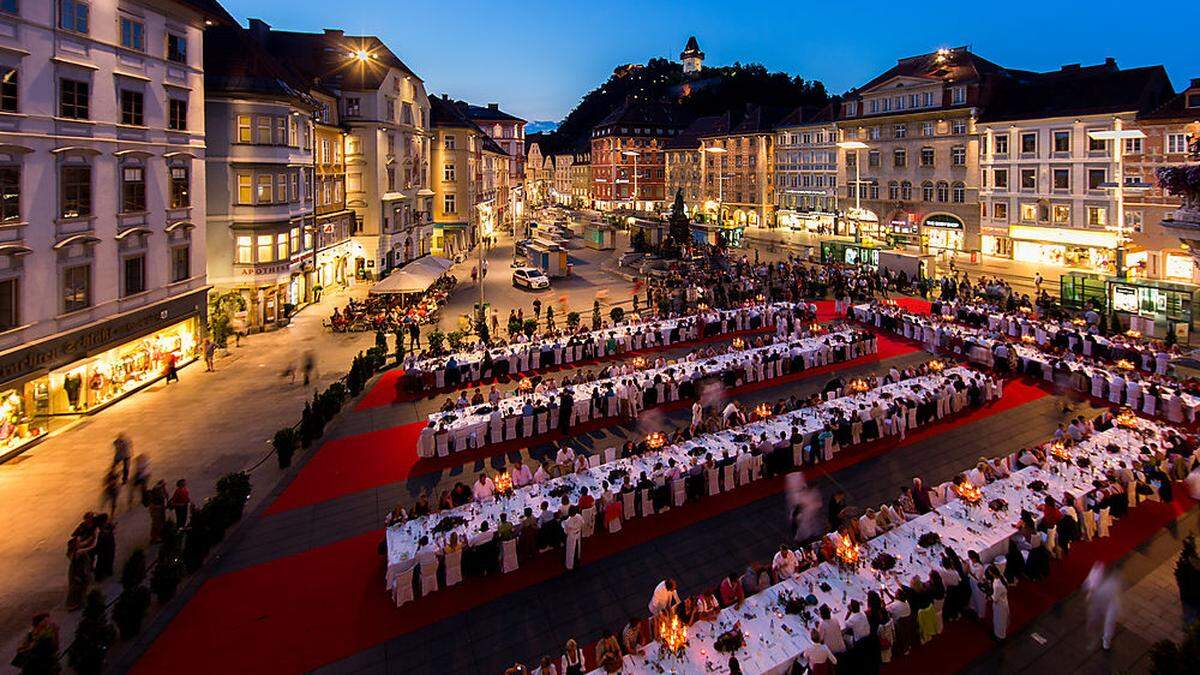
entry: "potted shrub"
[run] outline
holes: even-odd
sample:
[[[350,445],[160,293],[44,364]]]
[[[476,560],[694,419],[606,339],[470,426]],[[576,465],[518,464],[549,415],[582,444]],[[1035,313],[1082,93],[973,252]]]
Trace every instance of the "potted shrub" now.
[[[242,517],[245,505],[252,491],[251,481],[247,473],[240,471],[227,474],[219,479],[216,485],[216,491],[217,495],[227,500],[231,510],[232,520],[236,521]]]
[[[614,325],[622,322],[625,315],[625,310],[619,306],[613,306],[610,311],[610,318]]]
[[[592,318],[592,330],[599,330],[601,326],[601,319],[600,304],[599,300],[595,300],[593,305]]]
[[[575,311],[572,311],[568,313],[566,321],[568,327],[571,331],[575,331],[579,326],[581,317],[579,312]]]
[[[114,605],[113,618],[119,629],[122,639],[130,640],[139,632],[151,599],[150,591],[144,584],[146,573],[146,559],[144,550],[140,547],[134,549],[123,567],[121,577],[122,591]]]
[[[462,347],[467,334],[460,330],[450,331],[446,336],[446,341],[449,347],[450,351],[455,352],[459,351]]]
[[[537,330],[538,323],[536,319],[530,318],[525,320],[523,326],[523,332],[526,336],[531,338]]]
[[[435,355],[441,354],[445,339],[445,335],[442,331],[434,329],[427,337],[430,352]]]
[[[296,447],[297,436],[294,427],[285,427],[277,431],[272,440],[272,444],[276,454],[278,463],[280,469],[286,469],[290,467]]]
[[[116,630],[108,619],[105,598],[100,590],[94,589],[87,595],[80,622],[77,627],[73,641],[68,650],[68,662],[75,671],[82,674],[101,673],[108,651],[116,639]]]
[[[160,603],[164,604],[173,598],[184,573],[183,564],[179,554],[179,533],[174,524],[169,522],[164,525],[161,544],[151,576],[150,584],[151,590]]]

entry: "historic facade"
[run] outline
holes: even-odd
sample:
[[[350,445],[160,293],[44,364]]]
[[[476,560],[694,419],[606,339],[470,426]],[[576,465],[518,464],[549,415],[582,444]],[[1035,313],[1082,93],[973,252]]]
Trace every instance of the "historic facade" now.
[[[664,144],[679,132],[680,127],[670,106],[664,103],[643,102],[630,99],[626,101],[598,124],[592,131],[591,146],[592,185],[595,207],[604,211],[620,209],[651,212],[659,212],[665,205],[665,169]]]
[[[777,221],[780,226],[815,233],[833,234],[837,231],[839,202],[837,188],[837,130],[833,120],[835,103],[818,109],[798,108],[776,125],[774,149],[775,203],[777,211]]]

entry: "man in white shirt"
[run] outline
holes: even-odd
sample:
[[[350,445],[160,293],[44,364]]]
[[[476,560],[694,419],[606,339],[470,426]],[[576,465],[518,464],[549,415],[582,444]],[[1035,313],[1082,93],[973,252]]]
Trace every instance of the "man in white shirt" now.
[[[562,527],[566,536],[565,565],[568,570],[573,570],[581,554],[582,531],[584,524],[583,517],[575,506],[570,506],[568,517],[563,522]]]
[[[868,618],[862,610],[861,606],[858,600],[851,600],[848,606],[848,611],[846,621],[846,630],[852,634],[853,639],[856,644],[867,638],[870,634],[870,624]]]
[[[833,618],[831,609],[826,605],[821,605],[819,612],[821,620],[817,629],[821,635],[822,641],[830,650],[833,654],[839,654],[846,651],[846,647],[842,631],[842,627],[836,618]]]
[[[795,574],[798,564],[795,554],[784,544],[782,544],[778,553],[776,553],[773,559],[772,566],[778,580],[782,580],[791,577]]]
[[[480,474],[479,479],[472,487],[473,497],[476,502],[481,502],[489,500],[493,497],[495,490],[494,482],[485,474]]]
[[[700,426],[703,418],[703,407],[698,400],[692,404],[692,413],[691,428],[693,432]]]
[[[511,472],[511,478],[513,486],[518,488],[528,485],[533,482],[533,477],[530,469],[519,460],[515,464]]]
[[[539,484],[544,483],[552,477],[549,470],[549,464],[547,461],[543,461],[533,475],[533,482]]]
[[[668,578],[658,584],[653,592],[651,600],[649,604],[649,609],[651,616],[655,616],[666,611],[670,610],[680,603],[674,579]]]
[[[575,460],[575,452],[568,446],[562,445],[556,455],[556,462],[560,467],[564,474],[573,472]]]

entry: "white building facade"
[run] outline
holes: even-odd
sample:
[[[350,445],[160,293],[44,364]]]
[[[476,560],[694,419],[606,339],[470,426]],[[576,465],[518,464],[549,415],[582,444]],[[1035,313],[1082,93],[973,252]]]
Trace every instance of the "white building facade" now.
[[[168,362],[180,365],[195,357],[206,309],[203,33],[206,25],[228,16],[208,0],[165,1],[146,4],[61,0],[0,2],[0,68],[4,69],[0,113],[0,177],[3,183],[3,221],[0,225],[0,457],[20,451],[74,416],[93,412],[162,376]]]

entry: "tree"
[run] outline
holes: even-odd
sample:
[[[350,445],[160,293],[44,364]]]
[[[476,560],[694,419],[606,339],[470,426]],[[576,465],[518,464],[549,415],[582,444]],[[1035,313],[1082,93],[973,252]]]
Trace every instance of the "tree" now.
[[[210,337],[216,345],[223,348],[227,346],[229,336],[233,334],[232,322],[235,315],[246,310],[247,305],[244,297],[238,291],[229,291],[222,294],[212,296],[209,301],[208,316],[208,328]]]
[[[648,242],[644,228],[639,227],[634,230],[630,240],[631,247],[635,252],[644,253],[648,248]]]

